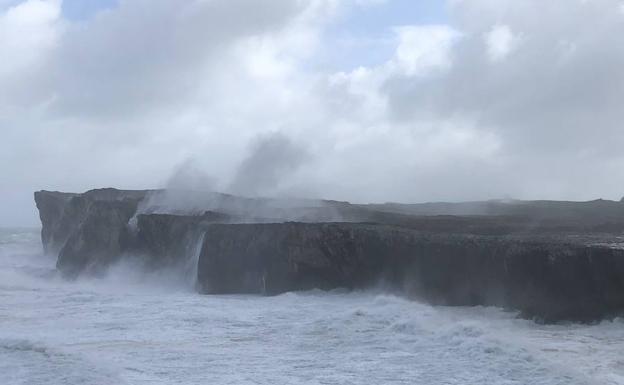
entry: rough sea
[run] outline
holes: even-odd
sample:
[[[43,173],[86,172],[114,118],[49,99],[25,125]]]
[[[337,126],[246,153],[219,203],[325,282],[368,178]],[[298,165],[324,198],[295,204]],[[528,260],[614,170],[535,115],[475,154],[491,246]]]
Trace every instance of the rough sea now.
[[[272,297],[250,296],[205,296],[193,292],[192,285],[174,274],[160,273],[147,274],[127,265],[115,266],[106,277],[66,282],[54,271],[55,259],[42,255],[38,229],[0,229],[0,384],[92,385],[155,384],[473,384],[572,384],[624,384],[624,320],[606,321],[596,325],[541,325],[517,318],[515,313],[495,308],[465,308],[433,307],[377,291],[348,293],[343,291],[290,293]]]

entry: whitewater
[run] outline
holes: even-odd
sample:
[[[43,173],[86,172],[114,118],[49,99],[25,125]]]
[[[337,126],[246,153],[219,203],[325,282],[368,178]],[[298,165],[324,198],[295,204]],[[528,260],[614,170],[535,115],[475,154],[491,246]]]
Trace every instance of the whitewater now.
[[[0,229],[0,384],[72,384],[428,384],[624,384],[624,320],[605,321],[596,325],[541,325],[517,318],[515,313],[495,308],[467,308],[433,307],[379,291],[355,292],[342,291],[289,293],[272,297],[232,295],[212,296],[196,294],[186,279],[172,272],[145,273],[128,264],[115,266],[106,276],[69,282],[62,279],[54,272],[55,259],[42,255],[38,229]]]

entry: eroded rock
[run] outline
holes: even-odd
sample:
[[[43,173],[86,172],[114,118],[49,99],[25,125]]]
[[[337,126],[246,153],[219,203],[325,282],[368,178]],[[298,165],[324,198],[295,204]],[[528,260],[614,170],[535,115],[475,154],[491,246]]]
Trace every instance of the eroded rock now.
[[[550,322],[569,320],[588,322],[621,314],[624,309],[624,257],[622,249],[624,230],[624,206],[617,202],[599,200],[590,202],[510,201],[471,202],[466,204],[380,205],[357,205],[333,201],[252,199],[217,193],[181,192],[170,193],[159,190],[132,191],[101,189],[78,194],[41,191],[34,194],[42,223],[42,243],[47,254],[58,254],[57,268],[67,277],[101,273],[122,258],[141,258],[146,269],[181,267],[204,293],[253,293],[276,294],[291,290],[383,287],[433,304],[452,305],[495,305],[520,310],[524,316]],[[447,215],[456,212],[472,215]],[[177,204],[168,207],[173,198]],[[433,215],[413,215],[423,212]]]
[[[457,306],[500,306],[520,310],[524,316],[548,322],[567,320],[588,322],[621,314],[624,310],[624,251],[617,245],[599,244],[605,236],[498,236],[430,233],[383,225],[342,223],[322,224],[285,223],[281,224],[256,224],[212,225],[207,228],[199,261],[198,281],[204,293],[254,293],[277,294],[289,291],[317,288],[330,289],[341,287],[359,289],[381,286],[433,304]]]

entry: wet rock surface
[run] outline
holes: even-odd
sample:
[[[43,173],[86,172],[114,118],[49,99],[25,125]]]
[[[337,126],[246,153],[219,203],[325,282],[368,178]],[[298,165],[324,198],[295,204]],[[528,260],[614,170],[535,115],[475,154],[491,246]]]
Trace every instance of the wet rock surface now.
[[[82,273],[98,274],[120,258],[124,252],[133,244],[131,232],[127,225],[129,220],[135,213],[137,201],[129,201],[96,201],[89,204],[83,220],[69,237],[60,251],[57,262],[57,268],[67,277],[75,277]]]
[[[353,205],[346,202],[302,200],[287,201],[243,198],[218,193],[176,192],[174,207],[168,207],[167,193],[160,190],[131,191],[103,189],[76,194],[41,191],[34,194],[42,223],[42,242],[47,253],[58,255],[57,268],[67,277],[100,273],[122,258],[141,257],[149,270],[191,264],[200,291],[204,293],[244,293],[277,294],[292,290],[379,287],[438,305],[493,305],[519,310],[523,316],[545,322],[572,321],[590,322],[619,315],[624,311],[624,205],[614,201],[568,202],[507,202],[497,201],[462,204],[386,205]],[[488,215],[475,215],[479,206]],[[415,215],[422,212],[434,215]]]
[[[462,234],[439,234],[381,225],[340,223],[328,224],[269,224],[210,225],[207,229],[199,261],[198,280],[202,291],[208,293],[254,293],[275,294],[295,290],[343,287],[357,289],[379,286],[434,304],[456,306],[490,305],[519,309],[524,316],[546,322],[570,320],[587,322],[620,314],[624,307],[624,251],[617,246],[601,244],[606,236],[493,236]]]

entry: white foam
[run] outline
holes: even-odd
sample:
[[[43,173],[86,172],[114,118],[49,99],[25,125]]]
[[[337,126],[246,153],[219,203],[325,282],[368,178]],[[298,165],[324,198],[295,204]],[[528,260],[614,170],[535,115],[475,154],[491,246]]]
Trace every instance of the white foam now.
[[[14,243],[10,251],[0,246],[0,369],[3,384],[208,384],[510,384],[624,384],[624,323],[620,320],[594,325],[546,326],[515,318],[515,314],[492,308],[466,308],[432,307],[378,291],[349,293],[343,291],[291,293],[273,297],[249,296],[201,296],[174,284],[166,286],[170,279],[164,272],[145,276],[129,264],[118,264],[105,278],[67,282],[57,277],[35,273],[41,269],[51,269],[52,263],[28,252],[8,255],[18,249]]]

